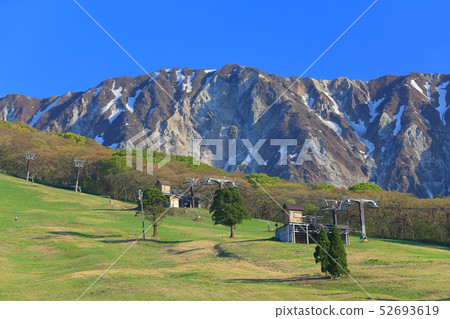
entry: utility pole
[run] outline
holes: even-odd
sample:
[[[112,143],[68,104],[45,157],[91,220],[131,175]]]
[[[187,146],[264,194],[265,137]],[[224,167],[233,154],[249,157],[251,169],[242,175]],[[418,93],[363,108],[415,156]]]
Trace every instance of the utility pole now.
[[[194,194],[193,183],[190,187],[191,201],[191,208],[194,208],[195,206],[195,198]]]
[[[76,179],[75,192],[79,192],[79,188],[78,183],[79,185],[79,180],[80,168],[83,168],[85,163],[85,161],[83,160],[74,160],[74,166],[76,169]]]
[[[144,242],[145,240],[145,229],[144,220],[143,203],[143,193],[139,188],[138,193],[138,198],[140,202],[141,210],[142,230],[143,238]]]
[[[31,161],[35,160],[35,154],[28,151],[25,154],[24,158],[27,160],[27,174],[26,181],[30,181],[29,180],[30,175]]]
[[[364,206],[364,202],[362,201],[360,201],[358,202],[359,206],[360,215],[361,233],[361,239],[363,240],[367,240],[365,224]]]
[[[185,180],[184,184],[186,184],[190,185],[190,204],[191,208],[195,208],[195,201],[194,186],[196,186],[200,185],[198,182],[199,179],[197,178],[185,178]]]
[[[367,199],[353,199],[351,198],[346,201],[349,203],[353,202],[358,204],[359,208],[360,218],[361,231],[361,235],[360,239],[367,242],[367,238],[365,224],[365,220],[364,207],[365,203],[369,203],[373,205],[369,207],[372,208],[379,208],[379,207],[375,201]]]

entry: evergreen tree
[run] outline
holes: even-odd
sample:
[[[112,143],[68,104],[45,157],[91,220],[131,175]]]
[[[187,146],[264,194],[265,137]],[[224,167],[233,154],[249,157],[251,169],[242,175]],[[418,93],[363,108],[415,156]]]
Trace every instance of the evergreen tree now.
[[[316,264],[317,263],[321,262],[321,270],[324,274],[325,273],[327,272],[327,268],[329,264],[329,257],[327,253],[329,251],[330,245],[330,241],[327,235],[324,227],[322,227],[319,233],[317,242],[318,244],[315,249],[314,256]]]
[[[242,223],[243,219],[249,219],[250,217],[248,212],[244,204],[244,200],[242,196],[236,188],[230,187],[225,187],[216,191],[214,197],[213,202],[210,208],[210,213],[212,213],[212,218],[215,224],[220,224],[225,226],[229,226],[231,230],[230,238],[234,238],[234,228],[236,224]]]
[[[145,217],[153,223],[153,233],[152,237],[156,237],[158,235],[157,228],[158,224],[158,220],[162,218],[165,210],[163,205],[167,203],[168,201],[167,197],[159,189],[153,188],[147,188],[143,194],[143,203],[144,213]]]
[[[327,268],[328,273],[335,278],[350,272],[348,268],[347,259],[347,255],[338,229],[335,224],[333,227],[330,241],[329,254],[333,259],[329,258],[329,262]]]

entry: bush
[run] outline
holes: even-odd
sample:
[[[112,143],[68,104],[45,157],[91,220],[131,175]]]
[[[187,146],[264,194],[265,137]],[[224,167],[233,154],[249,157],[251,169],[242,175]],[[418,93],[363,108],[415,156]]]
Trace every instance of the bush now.
[[[377,191],[381,190],[381,187],[373,183],[369,182],[361,182],[363,183],[359,183],[355,184],[348,189],[356,193],[360,193],[368,191]]]
[[[318,212],[319,212],[319,207],[318,207],[312,203],[307,203],[302,206],[304,206],[304,210],[305,214],[310,215],[314,214]]]
[[[71,140],[78,144],[83,145],[85,145],[87,141],[87,138],[83,136],[74,133],[68,132],[66,133],[58,133],[58,136]]]
[[[30,126],[26,124],[21,122],[17,123],[15,123],[7,121],[0,121],[0,126],[6,127],[17,131],[28,132],[35,132],[36,130]]]

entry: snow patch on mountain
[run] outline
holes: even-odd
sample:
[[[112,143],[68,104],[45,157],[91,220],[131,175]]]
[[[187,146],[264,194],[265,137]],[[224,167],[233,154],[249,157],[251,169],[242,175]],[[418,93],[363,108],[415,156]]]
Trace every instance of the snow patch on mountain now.
[[[448,85],[450,82],[447,82],[443,83],[439,86],[436,89],[439,95],[439,105],[436,109],[439,113],[440,114],[440,118],[443,124],[446,125],[445,115],[449,107],[446,102],[446,95],[448,88],[447,90]]]
[[[365,135],[367,131],[367,127],[366,127],[364,122],[362,119],[358,119],[355,121],[349,120],[351,119],[347,116],[345,117],[347,121],[353,129],[361,143],[364,144],[368,151],[364,152],[360,151],[361,154],[364,154],[365,159],[372,154],[375,148],[375,145],[367,139],[363,137]]]
[[[423,184],[423,185],[425,189],[426,190],[429,197],[430,199],[431,197],[432,199],[433,195],[431,191],[426,185],[426,183]]]
[[[40,110],[35,114],[29,123],[29,125],[33,127],[39,120],[42,116],[44,114],[49,111],[49,110],[55,106],[60,98],[59,97],[56,99],[43,110],[42,111]]]
[[[396,121],[395,128],[392,135],[397,136],[401,129],[401,118],[404,112],[405,106],[406,105],[401,105],[403,106],[400,106],[399,110],[395,116],[394,114],[394,120]]]
[[[164,69],[166,72],[168,80],[170,81],[172,73],[172,69]]]
[[[134,97],[128,97],[125,107],[128,108],[126,109],[132,113],[134,112],[134,107],[136,99],[140,94],[143,90],[142,89],[138,89],[135,94]]]
[[[365,159],[370,156],[373,152],[375,148],[375,147],[374,143],[373,143],[368,140],[364,138],[360,138],[361,142],[366,146],[367,150],[367,151],[364,156]]]
[[[177,81],[177,87],[181,85],[182,89],[183,92],[184,90],[187,94],[188,93],[192,92],[192,80],[196,74],[196,72],[187,77],[182,73],[182,69],[180,69],[176,71]]]
[[[122,87],[117,88],[119,89],[114,89],[115,87],[115,80],[114,82],[111,90],[115,98],[105,105],[102,109],[101,114],[103,114],[107,111],[108,111],[110,107],[116,103],[122,96]]]
[[[369,109],[370,115],[369,123],[372,123],[378,115],[377,111],[376,111],[379,105],[384,101],[385,97],[384,97],[380,99],[375,101],[370,101],[368,105]]]
[[[192,81],[196,74],[196,72],[195,72],[192,74],[188,77],[187,76],[187,81],[186,86],[183,86],[183,91],[184,89],[185,88],[186,88],[186,92],[188,93],[192,92],[193,87],[192,86]]]
[[[182,86],[183,91],[184,89],[184,81],[185,77],[182,73],[182,69],[180,69],[176,71],[177,82],[177,86],[183,85]]]
[[[104,140],[103,135],[104,137],[104,133],[102,133],[94,137],[94,140],[98,143],[103,145]]]
[[[335,113],[339,115],[342,115],[342,112],[340,110],[340,105],[332,98],[328,92],[325,91],[321,92],[330,100],[332,105],[331,105]]]
[[[323,119],[322,117],[318,115],[319,119],[326,125],[334,131],[340,136],[342,136],[342,129],[339,124],[335,123],[335,122]]]
[[[428,99],[427,95],[424,94],[422,89],[420,87],[413,78],[411,81],[411,86],[421,93],[422,95]]]
[[[365,124],[362,119],[358,119],[357,121],[351,121],[348,117],[347,120],[348,122],[354,130],[358,136],[358,137],[362,137],[367,131],[367,126],[366,128]]]
[[[431,100],[431,83],[428,81],[425,85],[425,87],[427,95],[427,99],[430,100]]]
[[[148,82],[149,83],[154,80],[158,77],[160,73],[159,71],[154,71],[156,72],[153,72]]]
[[[124,112],[124,110],[120,108],[118,108],[114,109],[111,113],[111,114],[108,118],[110,124],[112,124],[117,118],[120,114],[120,113]]]
[[[311,109],[312,109],[312,106],[315,100],[313,99],[315,98],[310,97],[308,93],[306,93],[302,98],[305,104]]]
[[[236,73],[237,70],[238,72],[239,68],[234,68],[227,77],[228,78],[229,78]]]
[[[93,95],[95,99],[96,96],[97,97],[101,90],[102,90],[103,86],[101,86],[103,85],[99,86],[96,90]]]
[[[206,77],[204,78],[206,78],[205,82],[202,86],[202,88],[207,86],[212,79],[214,78],[215,72],[217,70],[214,70],[214,71],[206,73]]]

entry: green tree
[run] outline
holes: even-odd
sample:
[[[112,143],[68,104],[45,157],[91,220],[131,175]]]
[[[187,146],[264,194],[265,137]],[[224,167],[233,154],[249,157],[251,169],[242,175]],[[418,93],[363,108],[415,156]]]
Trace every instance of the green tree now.
[[[348,268],[347,260],[347,256],[338,228],[334,224],[332,231],[330,242],[329,253],[330,256],[329,261],[327,268],[328,273],[335,278],[339,277],[343,274],[349,273],[350,271]]]
[[[359,183],[355,184],[348,189],[356,193],[361,193],[367,191],[375,191],[382,190],[380,189],[382,188],[377,185],[370,182],[361,182],[363,183]]]
[[[85,145],[87,141],[86,137],[70,132],[66,132],[68,133],[58,133],[58,136],[71,140],[78,144],[83,145]]]
[[[315,205],[312,203],[308,203],[304,204],[304,213],[308,215],[312,215],[318,212],[319,210],[319,208]]]
[[[143,205],[145,218],[149,220],[153,223],[153,233],[152,237],[156,237],[158,235],[157,230],[158,224],[158,220],[162,218],[164,210],[163,205],[167,203],[168,201],[167,197],[159,189],[153,188],[147,188],[143,194]]]
[[[322,227],[319,233],[317,242],[318,244],[315,249],[314,256],[316,264],[317,263],[321,262],[321,272],[326,273],[329,263],[329,258],[328,253],[330,246],[330,241],[327,235],[324,227]]]
[[[249,219],[250,217],[247,209],[244,204],[244,199],[236,188],[230,187],[225,187],[216,191],[214,197],[213,202],[210,208],[210,212],[215,225],[220,224],[225,226],[229,226],[231,230],[230,238],[234,238],[234,228],[236,224],[240,224],[245,219]]]
[[[109,174],[117,175],[125,173],[129,171],[130,169],[131,168],[126,165],[126,161],[125,157],[119,156],[112,156],[104,158],[103,157],[102,162],[101,171],[104,175]]]

